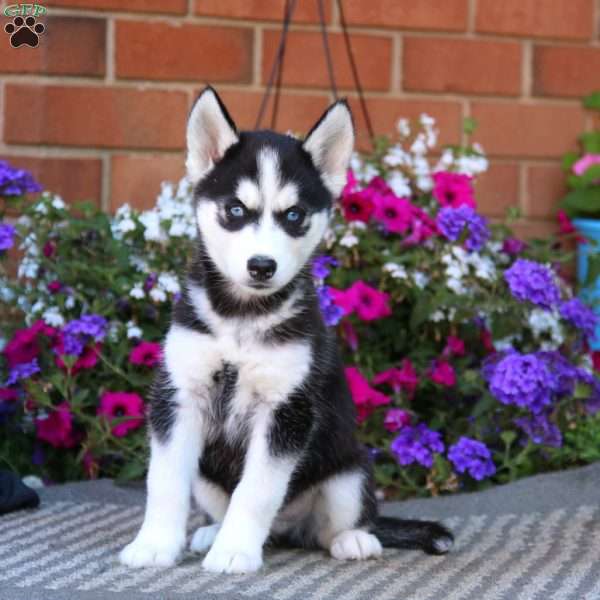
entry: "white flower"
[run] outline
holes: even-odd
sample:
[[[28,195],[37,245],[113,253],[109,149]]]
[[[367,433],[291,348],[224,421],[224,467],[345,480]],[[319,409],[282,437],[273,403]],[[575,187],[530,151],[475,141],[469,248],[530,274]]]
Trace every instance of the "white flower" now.
[[[365,164],[362,169],[358,174],[359,179],[365,182],[370,182],[374,177],[378,176],[379,172],[373,165],[369,164]]]
[[[440,322],[444,320],[445,320],[445,315],[443,311],[439,309],[430,315],[430,316],[429,320],[433,322]]]
[[[134,286],[130,291],[130,296],[137,299],[141,299],[145,297],[145,292],[142,286],[142,284],[138,283],[134,285]]]
[[[181,289],[178,279],[174,274],[166,272],[159,274],[158,278],[157,283],[160,288],[169,293],[179,293]]]
[[[132,321],[130,321],[126,324],[127,332],[127,337],[128,339],[135,338],[141,338],[143,334],[142,330]]]
[[[46,305],[45,304],[42,299],[38,299],[33,305],[31,308],[31,312],[35,313],[39,313],[43,311]]]
[[[134,255],[130,255],[129,260],[130,264],[137,270],[140,272],[146,272],[150,269],[146,260],[138,256]]]
[[[357,236],[349,230],[342,236],[339,242],[340,245],[349,248],[356,246],[360,242]]]
[[[467,290],[461,278],[455,277],[450,276],[447,281],[447,287],[452,291],[457,294],[461,295],[466,293]]]
[[[412,273],[412,277],[415,285],[421,289],[424,289],[427,285],[429,283],[430,279],[426,274],[420,271],[416,271]]]
[[[48,209],[44,201],[42,200],[41,200],[36,203],[34,210],[36,212],[43,215],[47,215],[48,213]]]
[[[140,215],[139,219],[145,228],[144,236],[147,241],[164,241],[165,237],[161,227],[160,219],[158,213],[154,210],[148,210],[150,211],[145,211]]]
[[[54,196],[54,197],[51,203],[54,208],[58,210],[63,210],[66,206],[66,205],[60,196]]]
[[[169,235],[175,237],[181,237],[185,235],[187,230],[187,226],[185,222],[181,220],[174,220],[171,225],[169,231]]]
[[[38,272],[39,267],[38,263],[28,256],[25,256],[21,261],[18,270],[18,278],[28,278],[32,279],[36,277]]]
[[[13,290],[5,284],[3,282],[0,286],[0,301],[7,303],[12,302],[15,298],[15,294]]]
[[[397,130],[399,134],[403,137],[409,137],[411,132],[410,125],[408,119],[404,118],[400,118],[397,123]]]
[[[482,256],[477,252],[472,252],[468,258],[469,263],[475,270],[476,277],[487,281],[491,281],[495,280],[497,276],[496,267],[491,258],[487,256]]]
[[[167,296],[164,290],[163,290],[158,287],[155,287],[149,292],[150,298],[156,302],[162,302],[166,301],[167,297]]]
[[[410,150],[413,154],[418,155],[423,155],[427,153],[427,149],[426,138],[423,133],[419,133],[411,145]]]
[[[42,314],[42,318],[47,325],[57,328],[61,327],[65,324],[65,320],[57,307],[50,307]]]
[[[125,234],[131,231],[135,230],[135,222],[131,218],[127,218],[118,222],[117,225],[118,231],[123,234]]]
[[[387,154],[384,156],[383,161],[385,164],[391,167],[402,166],[410,167],[412,164],[412,158],[410,154],[405,151],[402,147],[398,145],[394,145],[389,148]]]
[[[498,340],[493,340],[494,347],[500,352],[509,350],[513,348],[514,342],[518,340],[518,335],[512,335]]]
[[[472,155],[460,156],[456,161],[457,172],[468,175],[475,176],[488,170],[489,163],[488,160],[482,156]]]
[[[388,262],[383,265],[383,270],[389,273],[393,279],[407,279],[408,275],[405,267],[396,263]]]
[[[564,341],[564,334],[560,319],[560,315],[557,310],[551,311],[547,311],[536,308],[532,310],[528,318],[528,323],[531,330],[543,350],[556,350]],[[540,340],[543,336],[544,340]],[[548,341],[547,337],[551,338]]]
[[[387,182],[390,187],[393,191],[396,196],[401,197],[411,197],[411,190],[409,180],[400,173],[398,172],[392,172],[390,176],[388,177]]]
[[[447,171],[454,162],[454,158],[452,150],[446,148],[442,153],[442,154],[434,170],[435,172],[442,171]]]
[[[75,299],[72,295],[68,295],[65,301],[65,308],[69,309],[69,310],[73,308],[75,305]]]
[[[352,155],[350,163],[350,167],[354,172],[358,172],[362,169],[363,163],[362,159],[358,153],[354,152]]]
[[[424,192],[430,192],[433,188],[433,179],[429,176],[419,176],[416,181],[416,184],[419,189]]]

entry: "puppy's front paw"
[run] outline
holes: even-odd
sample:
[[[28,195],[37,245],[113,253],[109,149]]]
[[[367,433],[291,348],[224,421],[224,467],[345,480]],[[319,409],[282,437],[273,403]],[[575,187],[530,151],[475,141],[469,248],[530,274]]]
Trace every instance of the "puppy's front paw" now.
[[[171,567],[176,563],[183,549],[184,542],[164,537],[163,538],[139,534],[136,539],[125,547],[121,552],[119,556],[120,562],[125,565],[136,568],[143,567]]]
[[[202,564],[204,569],[211,572],[237,574],[250,573],[258,571],[263,566],[261,553],[255,553],[239,551],[233,549],[219,548],[214,545],[205,558]]]

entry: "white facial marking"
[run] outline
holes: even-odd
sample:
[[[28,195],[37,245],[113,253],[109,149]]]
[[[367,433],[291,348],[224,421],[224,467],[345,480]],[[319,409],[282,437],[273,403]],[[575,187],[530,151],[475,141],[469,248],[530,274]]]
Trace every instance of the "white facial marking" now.
[[[242,178],[239,182],[236,191],[236,196],[249,210],[259,210],[261,206],[261,199],[259,187],[257,186],[256,182],[248,178]]]

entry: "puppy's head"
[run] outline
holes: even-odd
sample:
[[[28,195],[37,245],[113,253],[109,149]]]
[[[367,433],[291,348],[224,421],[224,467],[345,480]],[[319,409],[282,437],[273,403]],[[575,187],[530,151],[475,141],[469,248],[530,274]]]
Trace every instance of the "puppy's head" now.
[[[337,102],[328,109],[303,141],[269,131],[239,132],[215,91],[209,87],[202,92],[191,111],[187,128],[187,173],[195,185],[196,215],[202,244],[220,273],[229,283],[233,292],[242,297],[271,294],[286,286],[303,267],[324,235],[333,201],[343,189],[354,140],[351,114],[346,102]]]

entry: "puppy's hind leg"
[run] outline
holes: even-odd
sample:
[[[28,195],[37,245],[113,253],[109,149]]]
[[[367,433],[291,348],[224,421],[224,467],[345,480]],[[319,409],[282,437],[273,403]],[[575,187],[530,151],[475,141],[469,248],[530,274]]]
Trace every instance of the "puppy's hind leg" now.
[[[365,486],[365,473],[360,469],[353,470],[331,477],[321,485],[319,498],[315,506],[315,519],[318,527],[317,538],[319,544],[330,552],[333,557],[339,560],[361,560],[380,557],[382,553],[382,547],[376,536],[370,533],[366,525],[370,503],[364,496]]]

